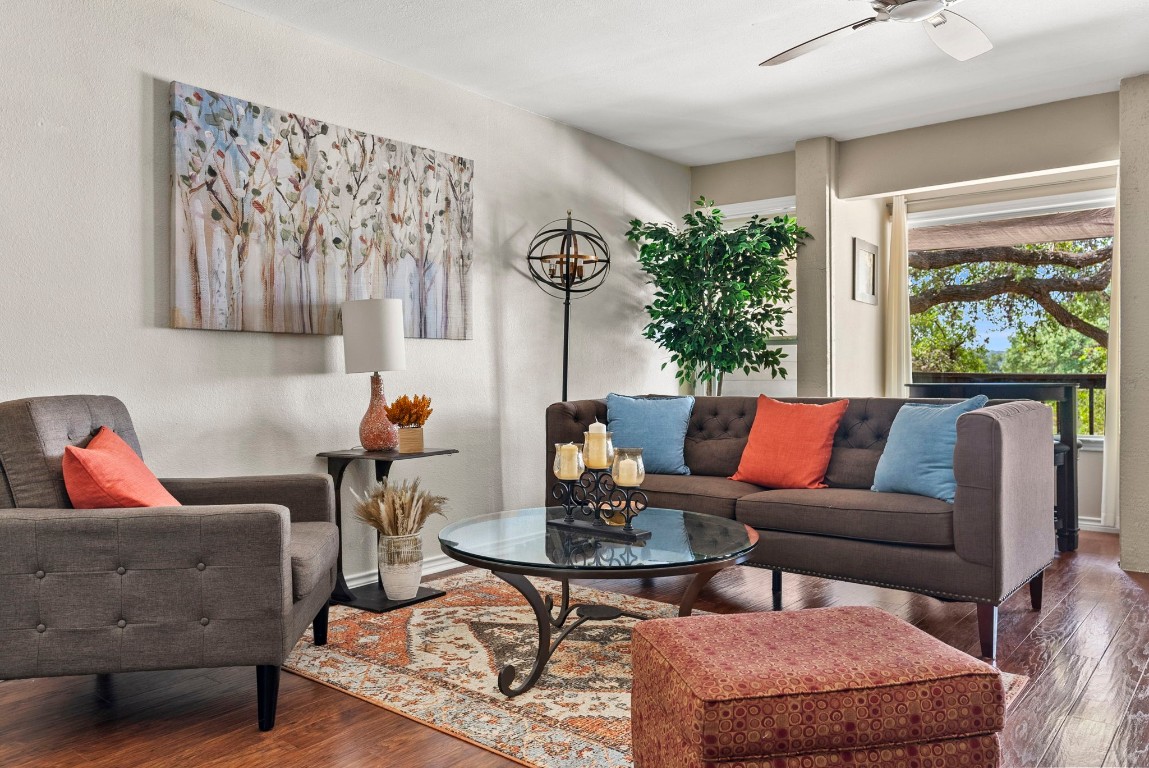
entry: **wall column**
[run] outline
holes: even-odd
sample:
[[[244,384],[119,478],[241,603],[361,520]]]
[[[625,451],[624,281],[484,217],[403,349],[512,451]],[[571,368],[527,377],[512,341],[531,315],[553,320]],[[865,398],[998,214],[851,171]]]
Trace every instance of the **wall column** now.
[[[831,210],[835,192],[837,143],[826,136],[801,141],[796,144],[796,217],[812,236],[799,250],[797,262],[797,331],[799,340],[797,370],[798,395],[802,397],[828,397],[832,390],[831,319],[832,238],[831,233]]]
[[[1121,565],[1125,570],[1149,572],[1149,412],[1149,338],[1140,330],[1149,327],[1149,215],[1149,114],[1149,74],[1122,81],[1120,91],[1120,212],[1121,326],[1121,373],[1120,518]]]

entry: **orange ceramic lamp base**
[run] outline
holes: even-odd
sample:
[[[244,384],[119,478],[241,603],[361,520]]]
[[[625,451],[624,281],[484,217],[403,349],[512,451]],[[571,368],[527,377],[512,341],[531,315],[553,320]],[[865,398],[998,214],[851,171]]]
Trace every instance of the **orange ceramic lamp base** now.
[[[365,450],[374,451],[387,451],[396,449],[399,441],[398,428],[389,421],[386,412],[387,405],[383,391],[382,382],[379,373],[375,371],[371,378],[371,396],[368,408],[361,422],[359,432],[361,445]]]

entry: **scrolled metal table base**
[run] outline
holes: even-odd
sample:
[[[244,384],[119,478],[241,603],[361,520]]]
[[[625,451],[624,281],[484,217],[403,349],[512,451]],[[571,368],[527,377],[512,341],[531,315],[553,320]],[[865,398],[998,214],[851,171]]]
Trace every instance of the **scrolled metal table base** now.
[[[519,672],[515,665],[507,664],[498,672],[499,691],[508,697],[515,697],[532,688],[539,680],[548,662],[564,639],[572,632],[587,621],[613,620],[622,617],[646,619],[651,617],[610,606],[591,604],[570,604],[569,581],[565,578],[559,579],[562,588],[558,614],[554,616],[555,602],[549,594],[544,599],[537,589],[525,575],[493,571],[494,575],[512,586],[522,594],[534,612],[539,632],[537,652],[531,670],[520,685],[513,685]],[[685,593],[679,609],[679,616],[689,616],[694,602],[702,589],[720,569],[696,572]],[[567,627],[562,627],[573,613],[579,617]],[[552,639],[552,629],[561,629],[560,633]]]

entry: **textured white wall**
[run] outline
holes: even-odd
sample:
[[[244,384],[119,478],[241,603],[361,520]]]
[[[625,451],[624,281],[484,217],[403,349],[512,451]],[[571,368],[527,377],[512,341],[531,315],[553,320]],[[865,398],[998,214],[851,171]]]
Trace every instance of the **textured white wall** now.
[[[601,396],[608,391],[675,391],[672,373],[658,371],[665,356],[641,335],[645,290],[624,233],[628,218],[676,219],[687,209],[690,181],[687,169],[209,0],[89,0],[85,2],[20,0],[5,2],[0,37],[0,97],[6,120],[0,140],[0,178],[4,179],[0,256],[0,400],[62,393],[109,393],[122,398],[132,413],[150,465],[160,476],[322,471],[315,452],[353,446],[368,393],[367,376],[343,374],[341,338],[178,330],[167,328],[169,302],[168,86],[175,80],[475,159],[475,338],[470,341],[408,341],[408,371],[384,375],[387,394],[426,392],[436,408],[427,428],[428,445],[459,447],[460,456],[396,464],[395,477],[423,476],[428,487],[449,497],[451,518],[540,502],[544,436],[543,409],[560,396],[561,302],[543,295],[522,273],[523,254],[534,231],[570,207],[604,231],[616,264],[602,289],[574,305],[571,397]],[[352,525],[344,536],[348,573],[368,570],[372,561],[368,533]],[[428,554],[437,554],[437,521],[428,529]],[[368,477],[363,466],[345,484],[361,488]]]

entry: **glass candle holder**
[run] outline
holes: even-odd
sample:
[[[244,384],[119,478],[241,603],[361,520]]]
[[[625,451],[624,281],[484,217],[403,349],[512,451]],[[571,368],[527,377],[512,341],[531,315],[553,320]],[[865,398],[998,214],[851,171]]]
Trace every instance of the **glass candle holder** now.
[[[611,472],[612,478],[617,486],[624,487],[637,487],[645,480],[645,472],[641,448],[616,448]]]
[[[591,431],[584,433],[583,457],[586,467],[590,469],[601,470],[611,469],[614,458],[614,450],[611,432],[595,432]]]
[[[567,481],[579,480],[585,469],[581,445],[572,443],[560,443],[555,445],[556,450],[553,471],[557,479]]]

